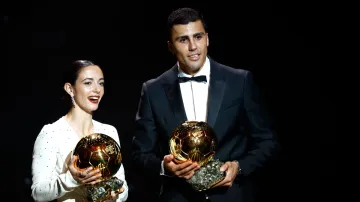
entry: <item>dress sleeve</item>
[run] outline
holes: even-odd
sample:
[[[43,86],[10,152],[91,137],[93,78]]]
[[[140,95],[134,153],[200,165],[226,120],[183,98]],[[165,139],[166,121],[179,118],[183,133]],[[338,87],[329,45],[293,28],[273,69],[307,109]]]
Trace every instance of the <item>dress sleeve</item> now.
[[[41,130],[36,139],[34,144],[32,160],[32,178],[31,193],[34,200],[38,202],[43,201],[50,201],[58,198],[71,191],[78,186],[80,186],[73,178],[70,172],[68,171],[65,173],[60,174],[60,171],[56,171],[56,167],[58,152],[58,145],[62,145],[56,139],[56,130],[49,125],[45,125]]]

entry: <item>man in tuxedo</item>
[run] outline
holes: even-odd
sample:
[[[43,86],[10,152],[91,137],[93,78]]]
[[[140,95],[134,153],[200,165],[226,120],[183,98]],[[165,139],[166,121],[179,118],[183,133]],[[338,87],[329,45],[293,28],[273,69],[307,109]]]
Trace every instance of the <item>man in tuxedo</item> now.
[[[258,168],[263,166],[278,148],[274,133],[271,127],[260,100],[258,91],[252,77],[252,73],[243,69],[235,69],[218,63],[208,56],[207,51],[209,39],[203,17],[196,10],[189,8],[181,8],[169,14],[168,21],[169,39],[168,44],[169,50],[177,59],[177,63],[170,69],[158,77],[143,83],[140,100],[136,117],[136,129],[133,141],[133,158],[134,166],[151,177],[153,186],[148,188],[154,188],[156,181],[161,178],[161,185],[159,195],[160,201],[172,201],[177,202],[194,201],[198,202],[205,201],[219,202],[230,201],[253,202],[252,184],[250,180],[251,174]],[[215,157],[225,163],[220,169],[226,173],[226,178],[207,191],[199,192],[193,190],[186,180],[192,177],[199,166],[196,162],[179,162],[169,152],[169,139],[175,127],[187,120],[205,121],[212,127],[218,140]]]

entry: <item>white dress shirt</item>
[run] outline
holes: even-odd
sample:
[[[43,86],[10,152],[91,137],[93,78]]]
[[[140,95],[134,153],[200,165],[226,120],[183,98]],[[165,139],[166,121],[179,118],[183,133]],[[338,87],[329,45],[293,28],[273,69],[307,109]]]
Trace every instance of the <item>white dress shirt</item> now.
[[[87,202],[85,188],[74,180],[67,166],[73,150],[80,139],[79,137],[63,116],[55,122],[44,126],[41,130],[35,141],[33,153],[32,170],[32,183],[31,188],[32,192],[32,196],[35,201],[49,201],[57,199],[57,201],[76,202],[82,201]],[[120,145],[119,137],[116,128],[110,125],[101,123],[97,121],[93,120],[94,130],[95,133],[103,133],[113,138]],[[128,186],[125,177],[124,168],[122,164],[115,176],[124,181],[124,192],[119,195],[116,202],[126,201],[128,197]]]
[[[208,92],[210,80],[210,62],[207,56],[204,65],[194,76],[200,76],[205,75],[207,79],[207,82],[203,82],[191,81],[180,83],[180,88],[184,106],[187,118],[187,120],[192,121],[202,121],[207,122],[207,110]],[[178,64],[178,77],[192,77],[192,75],[187,74],[180,69]],[[164,166],[162,160],[160,175],[164,175]]]
[[[207,108],[208,92],[210,77],[210,63],[207,57],[204,65],[194,76],[206,76],[208,82],[203,82],[191,81],[180,83],[181,93],[185,110],[187,116],[187,120],[192,121],[202,121],[206,122],[207,112]],[[180,69],[178,64],[178,70],[179,72],[178,77],[192,77],[192,75],[187,74]]]

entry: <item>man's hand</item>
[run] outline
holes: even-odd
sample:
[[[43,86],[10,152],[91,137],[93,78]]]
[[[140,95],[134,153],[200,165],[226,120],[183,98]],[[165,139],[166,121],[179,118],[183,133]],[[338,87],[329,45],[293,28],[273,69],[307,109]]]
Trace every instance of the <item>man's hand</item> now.
[[[175,175],[181,178],[189,179],[194,175],[195,171],[199,169],[200,167],[201,166],[196,163],[194,163],[190,161],[185,161],[183,162],[176,160],[172,154],[164,156],[164,169],[165,169],[171,172]]]
[[[238,163],[237,163],[233,161],[227,161],[229,162],[225,162],[220,169],[220,171],[225,171],[226,173],[226,175],[224,179],[220,182],[214,185],[212,188],[216,187],[225,186],[231,187],[238,173],[239,167]]]
[[[81,169],[77,167],[76,163],[78,159],[78,156],[72,156],[69,165],[69,170],[73,177],[75,181],[76,181],[81,184],[90,184],[92,185],[102,181],[102,177],[101,179],[101,174],[99,169],[93,169],[93,167],[89,167],[84,169]]]

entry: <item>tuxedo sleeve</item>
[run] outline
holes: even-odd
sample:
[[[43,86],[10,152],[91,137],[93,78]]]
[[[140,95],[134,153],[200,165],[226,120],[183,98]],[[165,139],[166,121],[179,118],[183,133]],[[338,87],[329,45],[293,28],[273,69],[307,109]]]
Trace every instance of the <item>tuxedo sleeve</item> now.
[[[247,120],[246,120],[249,131],[250,131],[251,143],[248,148],[249,148],[248,152],[242,157],[238,160],[241,170],[242,175],[246,176],[252,173],[256,169],[263,166],[266,161],[277,152],[279,148],[274,131],[269,117],[267,113],[260,97],[260,93],[258,88],[254,82],[253,77],[251,72],[247,72],[246,77],[245,75],[243,94],[244,92],[244,103]]]
[[[147,174],[153,176],[159,176],[161,172],[161,159],[156,156],[156,151],[158,140],[158,135],[156,129],[156,125],[153,114],[147,86],[145,82],[142,87],[140,99],[136,116],[135,125],[135,132],[133,140],[133,150],[132,152],[133,162],[137,167],[141,169]]]

